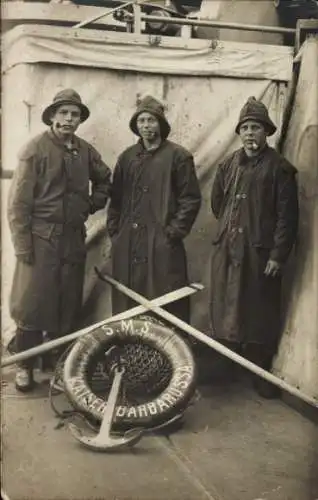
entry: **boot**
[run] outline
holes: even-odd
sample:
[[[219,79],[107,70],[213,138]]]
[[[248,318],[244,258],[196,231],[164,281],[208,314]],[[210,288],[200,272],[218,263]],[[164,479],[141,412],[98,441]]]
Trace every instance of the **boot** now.
[[[17,365],[15,380],[15,386],[18,391],[23,392],[30,392],[34,387],[34,385],[33,366],[29,365],[21,364]]]
[[[62,345],[42,354],[41,357],[41,368],[42,372],[54,372],[60,359],[62,355],[66,350],[70,344],[68,343],[63,345]],[[44,343],[59,338],[58,334],[50,332],[46,332],[44,336]]]
[[[269,382],[265,380],[258,377],[253,380],[253,384],[256,391],[262,398],[267,399],[276,399],[280,397],[281,396],[281,392],[280,388]]]
[[[15,386],[18,391],[23,392],[27,392],[31,391],[34,387],[34,373],[35,357],[26,360],[22,362],[17,364],[15,380]],[[26,330],[21,328],[17,328],[15,338],[15,351],[19,353],[34,347],[41,343],[42,335],[42,331],[30,330]]]
[[[275,354],[275,351],[262,344],[251,343],[246,345],[246,357],[251,361],[270,373],[273,358]],[[262,398],[269,399],[275,399],[281,397],[281,392],[280,388],[271,383],[264,379],[256,375],[254,375],[252,379],[253,386],[256,391]]]

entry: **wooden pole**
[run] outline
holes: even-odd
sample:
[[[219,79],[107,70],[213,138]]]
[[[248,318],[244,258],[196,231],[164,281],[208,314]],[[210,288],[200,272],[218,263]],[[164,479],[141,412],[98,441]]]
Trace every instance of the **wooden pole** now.
[[[77,340],[78,338],[91,332],[96,329],[113,322],[130,318],[141,314],[149,310],[149,308],[140,305],[133,308],[106,319],[72,333],[45,343],[41,345],[13,355],[6,357],[1,360],[1,367],[8,366],[47,352],[64,344],[70,342]],[[155,299],[150,303],[158,306],[162,306],[191,295],[203,289],[203,285],[194,282],[193,284],[186,286]]]
[[[99,271],[96,268],[96,271],[104,280],[135,301],[154,312],[159,316],[188,334],[207,345],[228,358],[264,379],[286,391],[318,409],[318,401],[309,397],[298,389],[285,382],[279,378],[263,369],[227,348],[220,343],[214,340],[193,327],[162,308],[155,305],[144,297],[120,283],[113,278],[107,275],[100,275]]]

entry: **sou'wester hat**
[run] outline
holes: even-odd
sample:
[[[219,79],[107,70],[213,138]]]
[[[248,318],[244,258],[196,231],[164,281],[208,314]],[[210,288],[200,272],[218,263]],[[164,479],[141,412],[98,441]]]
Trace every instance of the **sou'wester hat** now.
[[[164,106],[157,100],[151,96],[147,96],[142,99],[138,105],[136,110],[131,119],[129,123],[130,128],[133,132],[135,134],[139,136],[140,135],[137,128],[137,119],[140,114],[144,112],[150,113],[158,119],[160,124],[161,134],[162,139],[166,139],[169,134],[171,130],[170,124],[168,122],[164,112]]]
[[[265,105],[254,97],[249,97],[247,101],[241,110],[239,117],[239,121],[235,129],[235,133],[239,134],[239,130],[241,126],[245,121],[250,120],[254,120],[262,123],[265,127],[269,136],[273,135],[277,128],[270,118],[268,111]]]
[[[42,114],[42,121],[47,125],[51,126],[51,117],[58,107],[64,104],[70,104],[75,105],[79,107],[81,111],[81,122],[83,122],[89,117],[90,113],[89,109],[83,104],[80,96],[75,90],[71,89],[64,89],[57,93],[54,98],[52,104],[51,104],[45,108]]]

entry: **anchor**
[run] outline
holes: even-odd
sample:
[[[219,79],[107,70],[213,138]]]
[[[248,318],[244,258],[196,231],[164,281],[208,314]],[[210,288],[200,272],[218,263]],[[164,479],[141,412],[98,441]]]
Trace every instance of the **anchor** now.
[[[69,423],[69,429],[73,436],[77,440],[86,447],[95,451],[99,451],[103,452],[111,450],[116,450],[128,446],[132,446],[140,440],[144,433],[144,429],[131,429],[127,431],[121,436],[117,434],[112,434],[111,429],[114,417],[115,410],[122,383],[122,379],[125,372],[125,360],[121,357],[117,346],[113,346],[106,352],[106,356],[113,357],[111,361],[112,365],[110,370],[114,375],[111,389],[108,398],[101,425],[98,434],[92,437],[84,435],[80,429],[73,423]]]

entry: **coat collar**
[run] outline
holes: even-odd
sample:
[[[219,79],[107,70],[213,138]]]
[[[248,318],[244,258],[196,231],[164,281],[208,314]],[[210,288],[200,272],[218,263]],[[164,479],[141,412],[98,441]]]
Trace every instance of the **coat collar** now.
[[[244,148],[239,149],[238,154],[239,164],[243,165],[244,166],[246,165],[255,166],[265,157],[268,152],[270,148],[269,147],[266,143],[264,147],[258,156],[254,157],[248,157],[245,152]]]
[[[159,146],[159,147],[153,150],[146,150],[143,143],[142,139],[139,139],[136,145],[136,154],[139,156],[148,156],[146,155],[152,156],[162,149],[162,148],[166,143],[167,142],[166,140],[162,140],[162,141]]]
[[[51,141],[57,146],[65,151],[73,153],[74,152],[78,152],[80,148],[80,143],[79,138],[75,135],[73,135],[72,140],[72,144],[71,148],[67,147],[54,133],[51,127],[47,132],[47,134]]]

